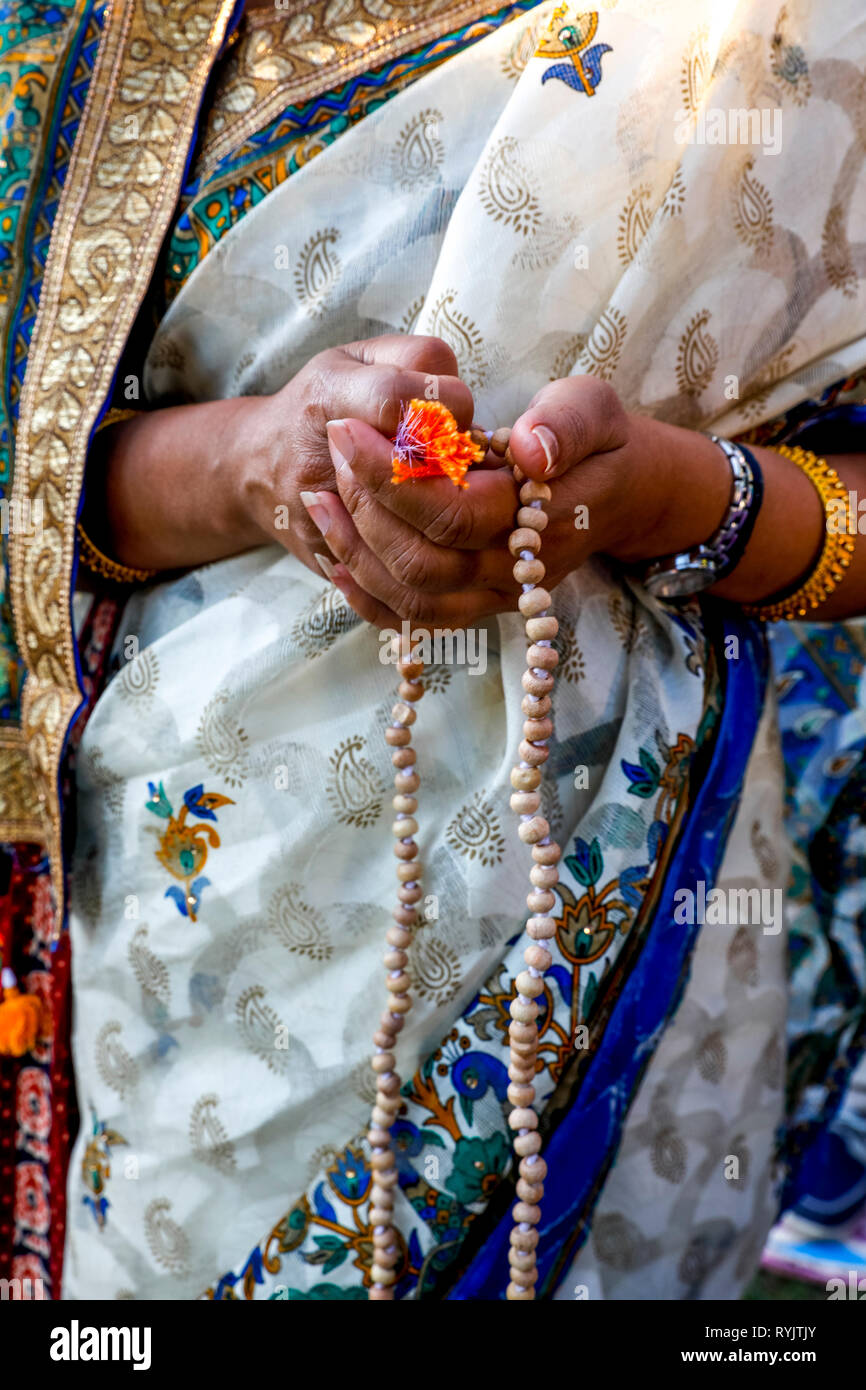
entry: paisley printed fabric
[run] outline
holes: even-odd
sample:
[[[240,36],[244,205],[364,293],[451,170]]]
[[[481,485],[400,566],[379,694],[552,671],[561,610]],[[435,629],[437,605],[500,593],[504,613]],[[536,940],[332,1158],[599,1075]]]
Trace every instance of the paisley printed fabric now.
[[[366,1041],[379,1008],[381,917],[391,889],[386,842],[389,767],[380,735],[393,685],[373,635],[303,568],[274,548],[212,566],[138,595],[125,612],[115,674],[82,740],[72,918],[79,1009],[75,1047],[82,1104],[95,1117],[71,1168],[67,1296],[359,1298],[370,1278],[363,1130],[370,1100]],[[704,108],[777,101],[800,159],[815,135],[803,111],[815,93],[848,109],[861,29],[852,17],[841,55],[810,12],[751,7],[727,33],[705,3],[674,8],[646,3],[585,15],[549,4],[499,29],[391,96],[215,237],[156,332],[145,374],[150,403],[275,390],[320,347],[396,328],[438,333],[452,343],[482,420],[507,424],[543,381],[575,371],[612,379],[628,404],[685,424],[750,428],[862,364],[862,284],[839,209],[803,210],[784,159],[763,148],[702,149]],[[419,1000],[400,1045],[404,1088],[399,1219],[406,1257],[399,1295],[441,1297],[455,1255],[495,1212],[507,1155],[502,1099],[505,1021],[523,876],[502,810],[517,727],[522,644],[511,618],[486,625],[487,671],[436,665],[423,709],[426,921],[411,962]],[[699,612],[669,613],[595,563],[556,591],[564,632],[550,816],[568,855],[540,1094],[552,1114],[585,1028],[607,1056],[602,1026],[634,968],[667,861],[681,841],[722,696]],[[767,1165],[782,1108],[777,1061],[783,1009],[781,934],[706,933],[683,972],[674,1023],[639,1082],[612,1176],[597,1154],[596,1242],[560,1280],[621,1297],[630,1270],[682,1297],[734,1296],[774,1215]],[[714,827],[720,847],[733,820],[721,882],[740,888],[783,886],[778,747],[767,711],[734,815]],[[107,1133],[122,1137],[123,1169],[100,1153],[98,1205],[87,1186],[86,1143]],[[798,238],[821,263],[807,307],[785,248]],[[178,832],[180,806],[205,830],[208,859]],[[676,1224],[674,1239],[661,1235],[662,1212]],[[707,1229],[704,1203],[721,1211]]]

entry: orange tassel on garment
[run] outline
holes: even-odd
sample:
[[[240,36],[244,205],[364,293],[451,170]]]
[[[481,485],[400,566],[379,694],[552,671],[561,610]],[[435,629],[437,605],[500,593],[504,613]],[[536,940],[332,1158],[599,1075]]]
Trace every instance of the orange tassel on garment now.
[[[5,968],[2,972],[2,1001],[0,1005],[0,1055],[19,1057],[31,1051],[35,1045],[42,1029],[43,1007],[40,999],[34,995],[22,994],[12,971]]]
[[[405,407],[393,442],[394,446],[392,457],[392,483],[424,477],[447,476],[457,486],[468,487],[465,475],[471,464],[481,461],[486,451],[482,445],[475,442],[469,433],[459,431],[455,418],[441,401],[413,398]]]

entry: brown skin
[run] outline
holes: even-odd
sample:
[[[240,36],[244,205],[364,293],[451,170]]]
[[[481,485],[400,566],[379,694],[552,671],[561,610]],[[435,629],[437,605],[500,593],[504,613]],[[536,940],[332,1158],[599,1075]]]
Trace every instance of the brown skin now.
[[[322,352],[272,397],[236,399],[149,412],[104,432],[105,445],[89,478],[90,505],[84,522],[96,542],[125,564],[163,569],[196,565],[277,540],[318,574],[316,551],[338,561],[333,579],[359,615],[384,628],[403,618],[431,626],[456,627],[514,607],[517,593],[506,543],[518,502],[514,479],[493,455],[470,473],[468,489],[457,489],[445,478],[392,486],[389,435],[394,433],[401,400],[424,395],[433,376],[437,393],[465,429],[472,421],[473,404],[450,347],[434,337],[391,335]],[[550,588],[596,552],[633,565],[695,545],[712,536],[724,513],[730,493],[730,468],[721,450],[702,434],[626,412],[612,386],[587,376],[554,381],[539,391],[512,429],[512,453],[525,474],[553,484],[542,551]],[[755,449],[765,477],[764,503],[744,558],[730,577],[711,592],[738,602],[755,602],[778,592],[808,572],[823,542],[823,512],[814,487],[796,465],[770,449]],[[819,614],[827,620],[866,612],[866,546],[856,545],[849,573]],[[866,495],[866,455],[833,459],[847,487]],[[548,473],[548,458],[532,427],[545,426],[556,457]],[[575,530],[574,507],[588,506],[589,529]],[[278,508],[288,509],[289,529],[276,529]]]

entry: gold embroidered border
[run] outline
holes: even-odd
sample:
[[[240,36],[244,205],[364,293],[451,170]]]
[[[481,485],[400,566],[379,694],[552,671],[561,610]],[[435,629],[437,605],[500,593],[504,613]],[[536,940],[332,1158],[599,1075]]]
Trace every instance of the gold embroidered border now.
[[[20,842],[44,844],[44,826],[39,814],[40,803],[22,731],[19,727],[9,726],[0,729],[0,840],[9,843]]]
[[[261,12],[254,12],[247,30],[226,62],[226,71],[207,123],[197,168],[201,176],[207,173],[217,162],[278,116],[286,106],[310,99],[363,72],[367,72],[496,9],[495,0],[354,0],[317,0],[314,4],[298,3],[281,8],[263,22]]]
[[[20,504],[42,500],[42,533],[10,538],[11,593],[18,648],[28,672],[22,695],[22,729],[43,813],[45,841],[51,858],[58,929],[64,912],[58,769],[66,732],[80,702],[70,610],[70,591],[76,519],[89,439],[141,300],[175,206],[203,92],[234,7],[234,0],[199,0],[195,3],[165,5],[159,0],[116,0],[108,15],[56,219],[21,400],[13,496]]]

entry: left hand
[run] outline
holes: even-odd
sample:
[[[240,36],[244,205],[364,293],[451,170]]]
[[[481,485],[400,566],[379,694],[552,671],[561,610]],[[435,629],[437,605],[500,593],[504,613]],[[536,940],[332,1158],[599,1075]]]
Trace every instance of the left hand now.
[[[354,610],[377,627],[398,627],[402,618],[422,627],[461,628],[498,612],[514,610],[520,589],[511,575],[514,562],[506,546],[520,498],[509,467],[475,468],[468,475],[469,487],[460,490],[445,478],[392,486],[390,441],[364,422],[355,419],[330,422],[328,432],[338,492],[318,492],[310,511],[338,562],[332,577]],[[627,562],[677,549],[684,531],[696,531],[695,542],[712,533],[724,509],[730,485],[726,462],[717,447],[701,436],[712,477],[702,504],[686,526],[671,512],[675,486],[656,432],[675,428],[626,412],[613,388],[593,376],[560,379],[541,389],[511,430],[511,456],[527,476],[552,485],[541,555],[547,570],[544,586],[551,589],[593,553],[604,552]],[[587,507],[589,523],[585,529],[575,529],[575,506]]]

